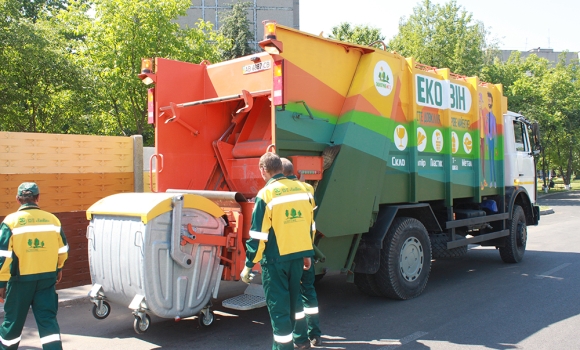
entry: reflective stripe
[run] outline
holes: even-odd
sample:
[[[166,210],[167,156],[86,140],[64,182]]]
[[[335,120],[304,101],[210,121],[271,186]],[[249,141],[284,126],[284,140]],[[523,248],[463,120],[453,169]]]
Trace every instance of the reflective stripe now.
[[[7,346],[11,346],[20,342],[21,340],[21,336],[18,337],[12,340],[6,340],[1,337],[0,336],[0,341],[3,345]]]
[[[292,334],[282,336],[274,334],[274,341],[278,343],[287,343],[292,342]]]
[[[303,311],[301,312],[299,312],[295,314],[295,320],[303,319],[305,316],[305,312]]]
[[[17,227],[13,229],[12,230],[13,235],[24,234],[24,233],[45,232],[55,232],[60,233],[61,226],[51,225],[33,225],[31,226],[25,226]]]
[[[318,314],[318,307],[314,307],[310,308],[304,308],[304,313],[309,315]]]
[[[315,232],[316,230],[316,225],[314,221],[312,224],[312,231]]]
[[[257,231],[250,231],[249,234],[251,238],[260,240],[267,241],[268,239],[268,233],[265,233]]]
[[[2,250],[0,250],[0,257],[11,258],[12,258],[12,251]]]
[[[270,210],[276,205],[292,202],[295,202],[303,200],[309,200],[309,197],[307,193],[297,193],[299,194],[295,194],[277,197],[271,200],[268,204],[268,206]]]
[[[59,247],[58,254],[60,254],[67,253],[69,249],[69,248],[68,244],[64,246],[60,248]]]
[[[40,338],[41,344],[45,344],[57,341],[60,341],[60,334],[55,334],[51,335]]]

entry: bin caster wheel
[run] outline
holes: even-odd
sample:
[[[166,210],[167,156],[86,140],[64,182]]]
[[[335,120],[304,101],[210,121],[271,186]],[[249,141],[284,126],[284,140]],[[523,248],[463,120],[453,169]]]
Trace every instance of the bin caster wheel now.
[[[142,334],[146,332],[150,326],[151,320],[149,315],[145,314],[145,316],[143,320],[140,316],[135,316],[134,325],[133,323],[134,331],[138,334]]]
[[[199,325],[203,328],[210,327],[208,326],[212,325],[215,317],[213,311],[208,311],[207,313],[201,312],[199,313],[198,317]]]
[[[109,303],[105,301],[101,301],[101,305],[100,309],[97,305],[93,305],[92,313],[95,318],[101,320],[106,318],[110,314],[111,308]]]

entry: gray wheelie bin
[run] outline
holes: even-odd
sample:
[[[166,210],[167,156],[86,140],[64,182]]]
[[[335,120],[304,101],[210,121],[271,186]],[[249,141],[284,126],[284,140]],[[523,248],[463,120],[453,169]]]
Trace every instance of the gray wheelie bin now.
[[[225,223],[223,210],[209,199],[195,194],[171,193],[122,193],[107,197],[97,202],[87,210],[87,217],[90,221],[87,232],[90,271],[93,285],[89,296],[94,305],[92,315],[101,320],[110,315],[111,303],[128,307],[135,317],[134,328],[137,333],[144,333],[150,325],[150,313],[159,317],[177,319],[198,315],[201,326],[209,326],[215,317],[210,309],[212,293],[216,298],[223,267],[220,263],[221,246],[195,243],[195,235],[223,236]]]

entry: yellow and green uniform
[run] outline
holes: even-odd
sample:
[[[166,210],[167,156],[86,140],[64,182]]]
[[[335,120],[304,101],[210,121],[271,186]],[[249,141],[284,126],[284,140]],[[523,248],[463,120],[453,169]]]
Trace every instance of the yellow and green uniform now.
[[[306,324],[302,327],[298,327],[302,324],[297,323],[294,329],[294,343],[301,344],[309,340],[321,336],[321,331],[319,326],[318,303],[317,296],[314,285],[315,279],[315,269],[313,263],[309,269],[303,271],[301,281],[301,299],[303,306],[303,310],[306,320]],[[314,193],[314,188],[308,183],[299,181],[296,176],[292,175],[286,177],[289,179],[294,180],[302,185],[311,196],[313,210],[315,208]],[[312,239],[314,239],[316,229],[314,221],[312,221]]]
[[[55,289],[57,275],[68,256],[68,245],[59,220],[53,214],[40,210],[36,205],[26,204],[20,207],[18,211],[7,216],[0,226],[0,287],[6,287],[5,312],[4,322],[0,328],[0,349],[17,349],[21,338],[21,334],[28,311],[31,305],[37,324],[43,349],[62,349],[59,327],[56,318],[58,303],[58,296]]]
[[[304,318],[296,320],[296,315],[303,315],[302,304],[300,300],[300,280],[302,276],[304,257],[312,257],[314,254],[311,235],[312,215],[312,206],[309,194],[300,184],[286,178],[281,174],[276,174],[256,196],[250,231],[250,238],[246,243],[246,266],[253,267],[255,263],[260,262],[263,273],[262,280],[274,335],[273,349],[293,349],[292,335],[295,322],[304,322]]]

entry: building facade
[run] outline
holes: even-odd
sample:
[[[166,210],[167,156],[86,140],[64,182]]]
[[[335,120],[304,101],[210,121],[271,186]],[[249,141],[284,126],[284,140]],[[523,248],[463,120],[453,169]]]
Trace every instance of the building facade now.
[[[552,49],[544,49],[539,47],[526,51],[521,51],[521,58],[525,60],[529,56],[533,54],[537,55],[540,58],[544,58],[548,60],[551,64],[555,65],[559,62],[559,57],[562,52],[556,52]],[[507,61],[512,53],[518,50],[500,50],[499,57],[502,62],[507,62]],[[566,52],[566,64],[570,64],[571,60],[578,60],[578,52]]]
[[[192,0],[192,3],[188,11],[187,16],[182,18],[178,21],[181,25],[193,27],[196,22],[200,19],[213,23],[216,30],[220,28],[222,18],[224,14],[231,10],[233,4],[237,2],[249,2],[250,6],[248,10],[248,18],[251,24],[250,30],[254,35],[254,39],[249,43],[254,50],[258,50],[258,42],[263,38],[263,20],[274,20],[278,23],[292,28],[299,29],[299,0],[246,0],[242,1],[230,0]]]

